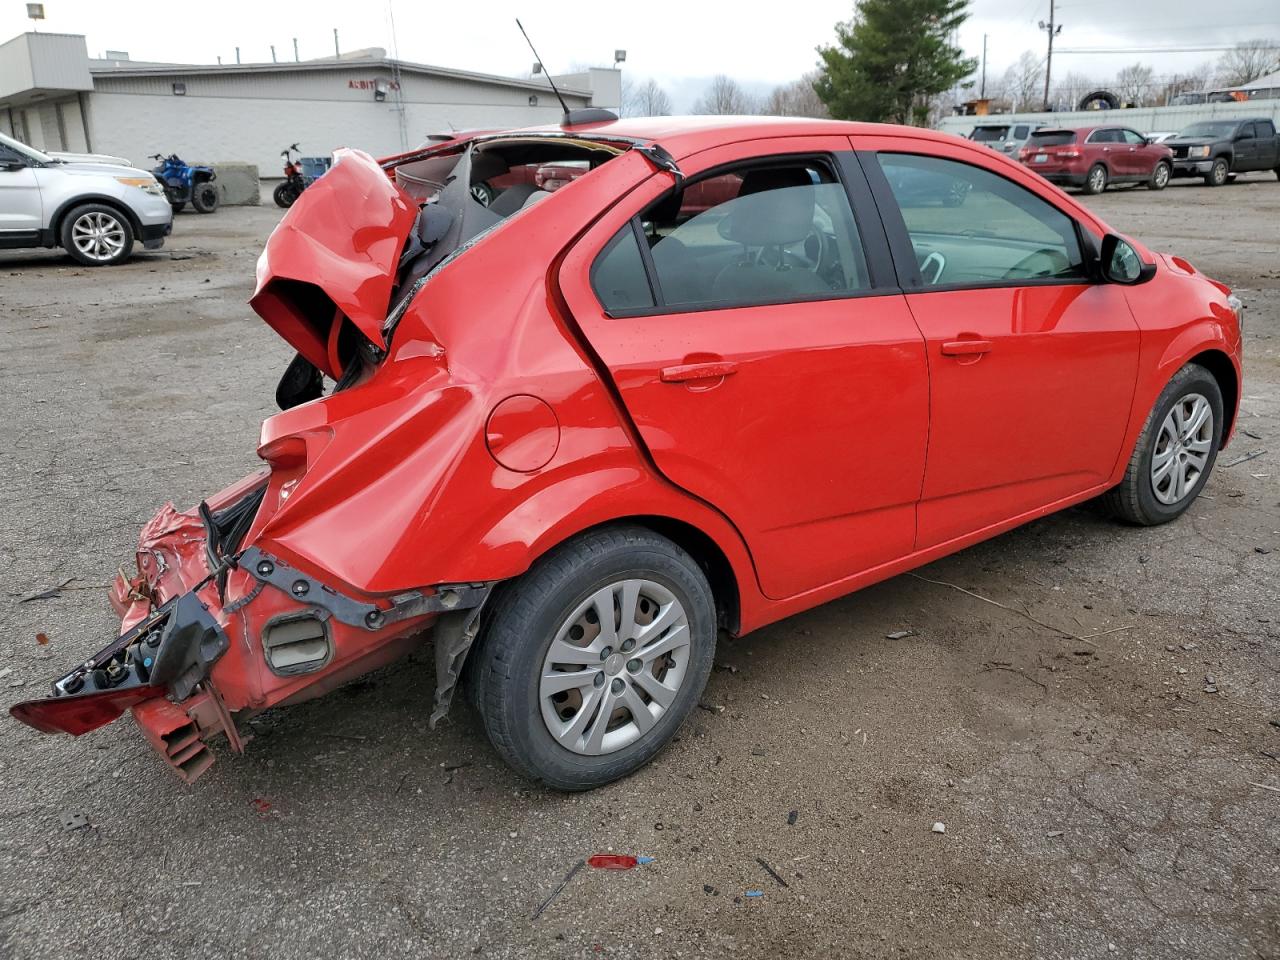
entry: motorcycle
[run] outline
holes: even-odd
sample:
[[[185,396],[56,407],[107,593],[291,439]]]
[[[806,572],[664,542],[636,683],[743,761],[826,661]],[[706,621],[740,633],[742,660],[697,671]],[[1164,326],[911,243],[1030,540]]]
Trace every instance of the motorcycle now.
[[[213,213],[220,203],[220,191],[213,182],[216,178],[216,172],[209,166],[190,166],[174,153],[165,158],[160,154],[153,154],[150,158],[161,162],[152,171],[161,184],[174,212],[179,213],[189,201],[198,213]]]
[[[282,208],[290,208],[307,186],[307,181],[303,175],[300,160],[294,160],[292,154],[298,151],[298,144],[295,143],[280,153],[285,160],[284,171],[285,180],[274,189],[273,198],[276,205]]]

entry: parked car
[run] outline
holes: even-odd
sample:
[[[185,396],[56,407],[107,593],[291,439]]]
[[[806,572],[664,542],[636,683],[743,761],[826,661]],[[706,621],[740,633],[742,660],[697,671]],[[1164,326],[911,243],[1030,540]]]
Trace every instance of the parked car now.
[[[1053,183],[1081,188],[1085,194],[1101,194],[1112,183],[1141,183],[1153,190],[1163,190],[1171,178],[1172,154],[1168,147],[1154,142],[1137,131],[1122,126],[1097,126],[1075,129],[1042,129],[1034,132],[1019,155],[1019,160]]]
[[[112,155],[102,154],[60,151],[46,151],[46,155],[54,159],[72,163],[95,163],[129,167],[135,166],[130,160]]]
[[[1201,177],[1208,186],[1222,186],[1236,173],[1273,170],[1280,179],[1280,140],[1273,122],[1269,118],[1260,117],[1234,120],[1213,120],[1194,123],[1165,143],[1173,151],[1173,176],[1178,177]]]
[[[1173,137],[1177,136],[1177,131],[1159,131],[1157,132],[1150,132],[1145,135],[1148,141],[1152,143],[1163,143]]]
[[[969,135],[969,139],[1011,156],[1016,157],[1019,151],[1026,143],[1031,134],[1043,125],[1014,119],[986,120],[976,126]]]
[[[295,350],[256,448],[265,468],[186,511],[166,505],[141,531],[135,573],[118,575],[111,598],[122,617],[120,637],[55,681],[51,697],[15,705],[13,716],[41,730],[84,733],[130,710],[149,741],[185,780],[209,768],[218,736],[241,752],[245,718],[326,692],[434,638],[437,719],[461,684],[498,753],[525,775],[565,791],[595,787],[637,770],[669,741],[702,695],[720,631],[742,634],[1066,507],[1100,497],[1119,519],[1146,526],[1175,520],[1194,502],[1234,429],[1241,385],[1240,301],[1181,258],[1152,252],[1012,160],[982,146],[916,128],[794,119],[658,118],[573,125],[496,133],[379,162],[350,149],[284,216],[259,260],[252,306]],[[540,164],[585,164],[589,171],[555,192],[535,192],[507,216],[473,201],[471,186],[537,152]],[[915,202],[925,177],[963,181],[964,203]],[[732,198],[708,207],[698,184],[733,177]],[[797,642],[794,656],[821,657]]]
[[[0,133],[0,249],[62,247],[73,259],[87,266],[116,265],[129,257],[137,240],[147,249],[159,249],[171,231],[173,214],[161,183],[150,173],[130,166],[59,160]]]

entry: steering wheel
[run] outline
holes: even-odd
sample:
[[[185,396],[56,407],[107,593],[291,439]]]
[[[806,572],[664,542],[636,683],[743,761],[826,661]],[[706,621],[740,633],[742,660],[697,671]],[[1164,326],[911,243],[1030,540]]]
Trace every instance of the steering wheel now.
[[[1062,251],[1052,248],[1041,248],[1024,257],[1005,272],[1002,278],[1010,280],[1052,277],[1070,269],[1070,262]]]
[[[936,285],[940,282],[946,267],[946,258],[936,250],[929,253],[921,262],[919,266],[922,282],[926,285]]]

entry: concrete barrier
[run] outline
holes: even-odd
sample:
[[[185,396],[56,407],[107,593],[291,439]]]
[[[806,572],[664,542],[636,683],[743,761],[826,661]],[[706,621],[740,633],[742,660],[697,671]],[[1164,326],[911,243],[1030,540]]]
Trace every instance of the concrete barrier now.
[[[252,164],[228,162],[211,164],[216,174],[215,182],[219,187],[221,195],[221,205],[227,206],[242,205],[260,205],[259,174],[257,166]]]

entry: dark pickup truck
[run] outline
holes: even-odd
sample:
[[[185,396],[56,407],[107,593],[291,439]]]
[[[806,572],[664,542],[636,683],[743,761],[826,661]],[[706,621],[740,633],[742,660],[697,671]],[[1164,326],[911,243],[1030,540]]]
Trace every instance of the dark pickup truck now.
[[[1272,121],[1267,118],[1247,118],[1238,120],[1214,120],[1195,123],[1163,142],[1173,153],[1173,177],[1201,177],[1208,186],[1222,186],[1234,173],[1273,170],[1280,178],[1280,138]]]

